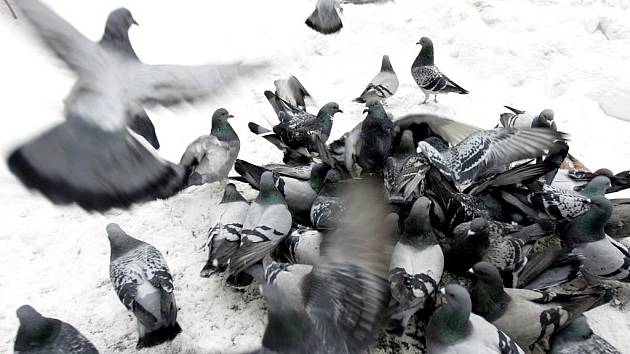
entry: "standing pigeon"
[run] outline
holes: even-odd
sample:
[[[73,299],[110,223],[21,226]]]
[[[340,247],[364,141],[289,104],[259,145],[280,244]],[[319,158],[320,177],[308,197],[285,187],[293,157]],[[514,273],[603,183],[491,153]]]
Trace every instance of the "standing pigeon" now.
[[[399,82],[396,74],[393,69],[388,55],[383,55],[380,72],[371,80],[359,97],[354,100],[356,102],[365,103],[372,99],[385,100],[395,94],[399,86]]]
[[[32,307],[28,305],[24,305],[17,309],[17,314],[20,324],[14,346],[14,352],[17,354],[23,353],[73,354],[98,354],[97,350],[90,341],[86,338],[75,328],[71,325],[58,319],[44,317]]]
[[[276,94],[277,96],[291,105],[297,108],[304,110],[306,109],[305,98],[307,97],[311,97],[309,93],[295,76],[291,75],[288,79],[279,79],[274,81],[274,85],[276,88]]]
[[[470,295],[461,285],[451,284],[442,290],[447,302],[433,313],[429,321],[426,331],[428,354],[454,354],[473,353],[496,354],[524,354],[523,350],[508,336],[483,318],[471,312],[472,307]]]
[[[314,12],[309,16],[305,22],[307,26],[320,33],[325,34],[330,34],[338,32],[343,26],[342,22],[337,12],[337,8],[341,9],[338,0],[318,0]]]
[[[183,174],[179,167],[161,159],[149,151],[127,131],[128,119],[143,111],[143,105],[159,105],[169,106],[186,101],[193,101],[207,96],[218,90],[224,90],[230,79],[257,69],[262,65],[245,66],[238,64],[187,66],[165,65],[148,65],[91,41],[38,0],[24,0],[16,3],[25,19],[29,21],[44,44],[79,77],[66,100],[64,116],[66,120],[14,150],[7,159],[11,171],[26,186],[40,191],[55,204],[78,203],[83,209],[102,211],[115,207],[127,207],[134,203],[167,194],[173,179],[179,179]],[[180,188],[175,182],[172,188]]]
[[[268,310],[268,322],[262,341],[262,347],[252,353],[280,354],[299,353],[322,354],[329,353],[344,354],[365,353],[370,345],[376,340],[382,327],[382,314],[388,303],[387,269],[393,244],[395,217],[386,216],[386,207],[382,201],[382,181],[364,181],[354,184],[348,194],[344,194],[350,207],[343,217],[342,226],[322,243],[322,258],[300,283],[276,282],[285,287],[271,285],[263,288]],[[297,292],[304,296],[293,296]]]
[[[136,21],[129,10],[125,8],[120,8],[111,12],[107,19],[105,30],[103,35],[98,43],[105,48],[126,57],[130,60],[140,61],[131,44],[128,32],[131,25],[138,25]],[[160,145],[155,132],[155,127],[144,109],[139,108],[134,117],[132,117],[129,124],[129,128],[146,139],[155,149],[159,149]]]
[[[281,111],[278,115],[280,123],[273,127],[273,132],[280,137],[280,140],[288,146],[295,149],[304,148],[311,150],[315,150],[315,142],[314,137],[317,136],[324,142],[326,142],[332,129],[333,121],[333,116],[337,113],[343,113],[338,104],[333,102],[329,102],[321,108],[316,116],[310,114],[304,111],[299,111],[290,109]]]
[[[366,118],[363,120],[359,137],[360,141],[360,150],[358,154],[358,163],[361,168],[363,173],[373,173],[381,171],[387,158],[391,155],[392,145],[393,124],[380,102],[376,101],[369,101],[363,113],[367,112]]]
[[[627,248],[606,235],[604,228],[612,212],[612,203],[604,197],[597,196],[590,199],[590,209],[585,213],[571,222],[563,236],[567,247],[575,253],[584,257],[582,272],[588,276],[608,280],[617,280],[630,283],[630,254]]]
[[[427,37],[422,37],[419,42],[415,43],[422,46],[421,50],[412,65],[411,70],[412,76],[425,95],[425,99],[422,103],[426,103],[430,97],[431,93],[435,95],[435,102],[437,102],[437,95],[451,93],[468,94],[469,92],[458,85],[441,72],[434,64],[434,50],[432,41]]]
[[[508,106],[503,106],[513,112],[511,113],[504,113],[500,115],[500,122],[503,127],[508,128],[550,128],[557,131],[557,127],[554,120],[554,111],[550,109],[546,109],[537,115],[533,115],[527,112],[516,109]]]
[[[590,327],[584,315],[581,315],[561,330],[552,336],[551,343],[551,349],[550,354],[622,354],[616,348],[603,338],[594,333]]]
[[[149,244],[134,238],[126,234],[118,224],[108,224],[106,229],[110,243],[111,252],[110,263],[110,276],[114,289],[123,305],[136,316],[139,337],[136,349],[155,346],[174,339],[182,330],[177,322],[177,306],[175,301],[173,281],[170,271],[162,254],[156,248]]]
[[[451,179],[461,192],[469,184],[484,176],[490,176],[505,169],[512,162],[541,155],[552,146],[555,140],[562,138],[564,134],[549,129],[535,128],[497,128],[497,129],[482,131],[471,135],[456,145],[445,151],[440,152],[427,142],[419,142],[422,152],[441,173]]]
[[[263,172],[260,181],[260,191],[256,199],[249,207],[243,226],[240,248],[232,256],[230,261],[229,270],[233,280],[238,282],[240,286],[249,285],[253,279],[250,274],[240,274],[272,252],[281,241],[287,236],[292,224],[292,217],[284,198],[275,186],[272,172]],[[237,279],[244,277],[243,282]]]
[[[472,307],[473,312],[483,317],[517,342],[519,346],[533,350],[536,343],[540,343],[545,349],[549,349],[549,337],[556,331],[565,326],[584,312],[610,301],[612,294],[609,290],[597,289],[590,291],[583,291],[578,294],[560,294],[521,289],[504,288],[502,279],[496,267],[486,262],[479,262],[471,270],[475,276],[475,283],[471,291]]]
[[[237,250],[240,244],[242,227],[248,210],[249,204],[236,189],[234,184],[228,183],[225,188],[223,197],[218,207],[218,220],[209,231],[208,247],[209,251],[208,259],[200,274],[203,277],[208,277],[215,272],[223,272],[227,267],[229,263],[231,255]]]
[[[211,134],[202,136],[197,139],[188,146],[180,161],[180,165],[188,171],[188,185],[197,185],[226,180],[229,173],[232,168],[240,150],[240,141],[238,136],[227,119],[234,117],[225,109],[221,108],[215,111],[212,117],[212,123]]]
[[[405,229],[399,241],[395,246],[390,264],[389,279],[392,297],[390,330],[402,336],[410,318],[419,310],[424,307],[425,303],[436,290],[442,276],[444,265],[444,256],[430,223],[429,216],[431,201],[424,196],[416,200],[408,217],[405,222]]]

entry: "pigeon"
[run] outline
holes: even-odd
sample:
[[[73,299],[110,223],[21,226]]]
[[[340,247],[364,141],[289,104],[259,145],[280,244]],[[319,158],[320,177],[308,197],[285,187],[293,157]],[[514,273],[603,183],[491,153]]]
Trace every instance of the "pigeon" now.
[[[497,354],[524,354],[523,350],[507,335],[483,318],[471,312],[472,307],[470,295],[461,285],[451,284],[441,290],[447,302],[436,310],[431,317],[426,329],[427,348],[429,354],[449,354],[472,353]]]
[[[434,50],[432,41],[427,37],[422,37],[419,42],[415,43],[422,46],[421,50],[411,66],[411,73],[413,78],[425,95],[425,99],[422,103],[426,103],[430,97],[431,93],[435,95],[435,102],[437,102],[437,95],[451,93],[468,94],[469,92],[451,80],[440,71],[434,64]]]
[[[609,235],[614,238],[624,238],[630,236],[630,199],[626,198],[622,199],[612,199],[611,202],[613,205],[613,209],[612,214],[608,222],[605,227],[605,232]]]
[[[558,130],[554,120],[554,112],[550,109],[545,109],[539,115],[535,115],[507,106],[503,106],[513,112],[511,113],[504,113],[500,115],[500,122],[503,127],[508,128],[549,128],[553,130]]]
[[[210,229],[208,235],[208,245],[209,252],[208,259],[200,274],[203,277],[207,277],[216,272],[224,272],[229,263],[231,255],[237,250],[240,244],[242,227],[249,207],[249,204],[236,189],[234,183],[228,183],[225,188],[223,196],[218,208],[218,221]]]
[[[615,347],[603,338],[594,333],[590,327],[584,315],[580,315],[568,325],[553,335],[551,339],[551,349],[550,354],[622,354]]]
[[[500,128],[474,133],[447,151],[440,152],[427,142],[420,142],[419,146],[423,153],[440,172],[451,179],[461,192],[468,185],[482,177],[494,174],[499,169],[503,169],[507,164],[519,160],[536,157],[543,154],[545,149],[551,148],[555,140],[562,138],[564,134],[549,129],[535,128]]]
[[[279,79],[274,81],[274,85],[276,88],[276,95],[294,107],[304,110],[306,109],[305,98],[308,97],[312,97],[309,93],[295,76],[291,75],[288,79]]]
[[[165,259],[159,250],[149,244],[134,238],[125,233],[118,224],[110,223],[106,228],[111,248],[110,265],[110,276],[114,289],[123,305],[129,310],[133,312],[137,320],[137,326],[139,337],[136,348],[152,347],[174,339],[181,332],[181,328],[177,321],[177,307],[174,292],[173,279]]]
[[[263,288],[263,294],[267,302],[268,322],[262,340],[262,347],[252,353],[304,353],[319,354],[330,353],[345,354],[366,352],[371,343],[375,341],[382,327],[381,314],[387,305],[389,297],[387,282],[387,265],[391,256],[393,244],[395,217],[386,217],[386,208],[382,201],[382,181],[369,181],[355,184],[344,198],[350,201],[349,208],[343,217],[342,226],[322,243],[322,257],[300,284],[275,281],[284,287],[268,285]],[[297,290],[285,290],[286,286],[293,287],[300,286]],[[297,291],[304,296],[291,296]]]
[[[590,207],[587,212],[571,221],[563,236],[567,248],[574,253],[584,257],[582,272],[587,276],[607,280],[618,280],[624,282],[630,282],[630,255],[628,248],[606,235],[604,228],[612,212],[612,203],[604,197],[597,196],[590,199]]]
[[[299,217],[304,216],[307,220],[310,213],[313,202],[322,186],[325,177],[329,167],[324,164],[316,164],[312,167],[309,179],[303,180],[285,175],[278,178],[277,187],[280,192],[283,196],[289,209],[295,217]],[[267,170],[264,168],[254,165],[242,160],[237,160],[235,164],[235,170],[251,185],[255,188],[258,188],[262,176]]]
[[[369,100],[376,99],[384,101],[395,94],[399,86],[399,82],[396,74],[393,69],[388,55],[383,55],[380,72],[371,80],[359,97],[354,100],[355,102],[364,103],[368,102]]]
[[[399,146],[392,156],[388,157],[383,168],[385,187],[390,203],[403,203],[409,201],[411,197],[418,194],[418,188],[425,176],[431,166],[428,159],[422,154],[418,154],[413,143],[413,133],[409,130],[405,130]]]
[[[550,347],[548,342],[550,335],[569,323],[584,312],[610,301],[612,297],[612,291],[604,289],[592,289],[575,294],[560,294],[522,289],[504,288],[502,280],[497,268],[488,262],[479,262],[471,270],[475,277],[475,282],[471,292],[472,306],[473,312],[483,317],[512,338],[520,347],[533,350],[536,343],[540,343],[547,351]]]
[[[542,190],[528,194],[527,199],[531,204],[532,207],[536,210],[552,219],[559,220],[572,220],[587,212],[591,208],[589,197],[570,190],[559,189],[548,185],[543,185]]]
[[[338,0],[318,0],[315,9],[305,22],[308,27],[318,32],[326,35],[338,32],[343,26],[342,22],[337,11],[338,7],[340,10]]]
[[[280,246],[280,251],[289,262],[295,264],[314,265],[319,261],[320,255],[320,247],[324,234],[317,230],[304,227],[300,227],[292,231],[284,240]]]
[[[393,124],[380,102],[373,100],[368,103],[364,113],[368,112],[362,123],[361,130],[359,135],[360,143],[360,150],[358,154],[358,163],[361,168],[362,173],[377,173],[381,171],[386,159],[391,155],[392,143]]]
[[[272,252],[281,241],[287,236],[292,224],[292,217],[285,200],[274,184],[272,172],[264,172],[260,179],[260,191],[256,199],[249,207],[241,233],[241,245],[231,257],[229,267],[229,271],[233,280],[238,281],[240,276],[245,278],[238,287],[248,285],[254,279],[244,274],[240,274]]]
[[[440,281],[444,267],[444,257],[429,220],[429,214],[431,203],[429,199],[422,197],[416,200],[406,221],[404,231],[393,252],[390,264],[389,279],[392,297],[392,304],[390,304],[390,330],[399,335],[403,334],[411,317],[419,310],[424,307],[425,303],[437,289],[437,285]]]
[[[94,345],[73,326],[60,320],[53,318],[44,317],[32,307],[28,305],[23,305],[16,311],[20,324],[14,346],[14,353],[18,354],[22,353],[77,354],[99,354]]]
[[[342,196],[349,183],[344,182],[340,182],[339,171],[330,169],[325,178],[325,183],[314,200],[311,207],[310,216],[311,223],[313,227],[319,230],[330,230],[334,229],[339,225],[340,219],[347,208],[347,202]]]
[[[129,37],[128,31],[132,25],[139,25],[136,21],[129,10],[125,8],[120,8],[111,12],[107,19],[104,33],[99,42],[101,46],[126,57],[130,60],[140,61],[132,46]],[[157,150],[160,146],[157,136],[155,132],[155,127],[144,109],[139,108],[128,125],[130,129],[144,138]]]
[[[404,130],[412,130],[414,141],[414,147],[421,141],[429,141],[438,151],[442,151],[450,145],[456,145],[473,134],[483,131],[482,129],[474,126],[447,118],[431,114],[411,114],[399,117],[394,120],[394,146],[398,146]],[[432,136],[441,140],[429,140]],[[437,141],[443,141],[438,146]]]
[[[272,144],[283,153],[283,162],[288,165],[293,166],[303,166],[312,163],[311,153],[302,147],[295,149],[290,147],[281,140],[281,138],[272,131],[253,122],[249,122],[248,127],[251,132],[263,138]]]
[[[313,269],[313,265],[307,264],[294,264],[281,262],[272,260],[270,256],[266,256],[263,260],[264,278],[264,283],[280,289],[286,298],[286,303],[293,307],[303,307],[303,299],[304,295],[303,290],[306,285],[306,279]]]
[[[198,138],[189,145],[182,156],[179,165],[188,170],[188,185],[198,185],[220,181],[225,181],[237,158],[240,148],[240,141],[238,136],[227,119],[234,118],[226,109],[220,108],[215,111],[212,117],[212,126],[210,135],[205,135]]]
[[[144,105],[162,105],[167,106],[203,98],[226,87],[236,76],[250,73],[261,68],[263,64],[249,65],[236,64],[187,66],[163,65],[148,65],[91,41],[38,0],[24,0],[16,4],[46,46],[79,77],[65,101],[64,121],[15,149],[9,154],[7,162],[11,171],[26,187],[38,190],[55,204],[76,204],[89,211],[104,211],[114,207],[128,207],[134,203],[159,197],[180,186],[171,181],[182,178],[183,172],[179,167],[158,157],[147,149],[127,131],[128,120],[142,110]]]
[[[614,175],[609,169],[603,169],[599,169],[592,173],[583,171],[571,171],[568,173],[568,177],[573,180],[577,182],[587,182],[599,176],[604,176],[608,177],[611,183],[611,187],[606,190],[606,193],[613,193],[624,190],[630,188],[630,171],[623,171]],[[586,186],[582,184],[574,187],[575,191],[580,191]]]

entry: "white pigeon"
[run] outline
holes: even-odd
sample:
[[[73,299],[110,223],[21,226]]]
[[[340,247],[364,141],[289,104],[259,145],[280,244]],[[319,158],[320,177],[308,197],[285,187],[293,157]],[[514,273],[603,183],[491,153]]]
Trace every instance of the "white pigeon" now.
[[[355,102],[365,103],[373,99],[377,99],[383,101],[395,94],[399,86],[399,81],[390,61],[388,55],[383,55],[380,72],[371,80],[359,97],[354,100]]]
[[[69,204],[75,202],[85,209],[102,211],[115,207],[127,207],[135,202],[172,194],[178,188],[177,181],[183,174],[180,168],[159,158],[149,151],[127,131],[128,119],[144,112],[143,106],[159,104],[166,106],[199,99],[221,90],[236,76],[250,72],[261,65],[247,66],[237,64],[186,66],[145,64],[129,56],[89,40],[70,24],[38,0],[22,0],[16,3],[22,15],[33,27],[43,43],[77,75],[77,81],[65,101],[64,116],[66,120],[14,150],[9,156],[8,163],[11,170],[27,187],[37,189],[56,204]]]

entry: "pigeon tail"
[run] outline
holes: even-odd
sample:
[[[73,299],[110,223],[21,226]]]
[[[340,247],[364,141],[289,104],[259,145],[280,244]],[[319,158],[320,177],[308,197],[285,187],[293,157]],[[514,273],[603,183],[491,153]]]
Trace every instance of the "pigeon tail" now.
[[[89,211],[104,211],[114,207],[127,207],[134,203],[171,195],[181,188],[183,173],[176,165],[160,160],[149,151],[127,131],[107,132],[76,119],[71,119],[54,127],[13,151],[8,158],[8,165],[13,174],[28,188],[38,190],[55,204],[68,204],[75,203]]]
[[[320,16],[318,8],[316,8],[313,13],[309,16],[305,22],[307,26],[316,31],[323,34],[332,34],[338,32],[343,26],[342,22],[338,14],[334,9],[330,12],[329,16]]]
[[[182,332],[180,325],[176,322],[175,324],[159,328],[155,330],[150,332],[146,332],[143,336],[139,338],[136,348],[137,349],[152,347],[173,340],[178,334]]]
[[[145,139],[157,150],[161,147],[157,137],[154,126],[152,122],[144,110],[143,112],[135,115],[132,121],[129,125],[130,129]]]

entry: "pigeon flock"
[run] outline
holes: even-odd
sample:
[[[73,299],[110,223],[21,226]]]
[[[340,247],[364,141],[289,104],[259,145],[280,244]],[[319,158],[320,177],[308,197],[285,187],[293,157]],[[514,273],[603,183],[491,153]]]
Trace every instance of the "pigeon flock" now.
[[[37,190],[55,204],[76,204],[88,211],[101,212],[172,196],[190,186],[218,182],[224,192],[213,224],[208,226],[208,256],[199,276],[210,277],[224,273],[227,287],[238,289],[258,285],[268,307],[267,325],[257,353],[366,353],[381,336],[402,337],[412,324],[418,325],[418,348],[431,354],[470,353],[620,353],[590,329],[584,313],[613,299],[620,284],[630,282],[630,250],[616,239],[630,236],[630,200],[606,198],[606,194],[630,188],[630,171],[613,174],[608,168],[589,172],[569,153],[568,136],[557,129],[551,108],[534,114],[507,106],[496,128],[487,130],[431,114],[410,114],[395,118],[387,110],[387,101],[394,99],[400,83],[388,55],[383,55],[380,69],[352,104],[365,104],[363,121],[334,141],[330,140],[335,114],[342,112],[338,102],[325,103],[316,114],[306,112],[312,97],[295,76],[273,82],[276,90],[263,92],[279,121],[271,128],[249,122],[251,132],[264,138],[283,154],[283,164],[258,165],[238,158],[241,141],[231,125],[229,111],[219,107],[212,116],[210,134],[199,137],[188,146],[177,165],[158,156],[159,140],[144,107],[199,101],[254,72],[264,72],[266,63],[187,66],[143,64],[137,57],[127,32],[136,22],[129,9],[116,9],[109,15],[101,41],[92,42],[38,0],[20,0],[15,3],[21,18],[29,22],[41,40],[78,78],[64,102],[64,121],[15,149],[6,159],[11,172],[28,188]],[[110,223],[104,229],[110,243],[110,282],[120,301],[137,319],[137,349],[162,345],[187,330],[179,326],[175,285],[165,256],[153,246],[127,234],[119,224]],[[41,314],[27,304],[16,310],[20,324],[14,344],[15,353],[98,353],[97,348],[71,324]],[[411,75],[424,96],[417,95],[420,105],[442,93],[470,93],[436,68],[432,39],[421,37],[421,50],[411,66]],[[338,0],[319,0],[305,24],[324,35],[342,30]],[[238,191],[236,182],[246,183],[259,192],[251,202]],[[557,175],[567,175],[572,185],[556,183]],[[343,1],[359,4],[377,1]]]

